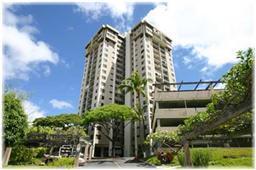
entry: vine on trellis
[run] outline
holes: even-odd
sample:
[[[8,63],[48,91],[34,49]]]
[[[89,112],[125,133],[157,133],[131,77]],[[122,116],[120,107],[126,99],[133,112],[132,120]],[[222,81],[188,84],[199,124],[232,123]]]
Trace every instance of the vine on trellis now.
[[[215,94],[212,97],[212,102],[207,105],[206,111],[197,113],[197,114],[185,120],[183,125],[179,125],[177,130],[173,132],[163,131],[156,132],[148,135],[146,142],[147,144],[151,139],[154,141],[162,144],[171,143],[179,143],[183,136],[188,133],[193,131],[197,127],[199,127],[206,123],[214,120],[221,116],[223,110],[228,106],[241,104],[247,100],[251,100],[252,96],[252,80],[253,64],[255,55],[254,53],[254,49],[250,48],[245,51],[237,51],[237,57],[240,61],[231,68],[228,73],[225,74],[222,79],[225,85],[224,92]],[[247,112],[243,114],[230,120],[221,126],[211,130],[207,133],[218,133],[231,134],[233,135],[242,133],[238,131],[245,131],[250,132],[251,128],[252,118],[252,112]]]

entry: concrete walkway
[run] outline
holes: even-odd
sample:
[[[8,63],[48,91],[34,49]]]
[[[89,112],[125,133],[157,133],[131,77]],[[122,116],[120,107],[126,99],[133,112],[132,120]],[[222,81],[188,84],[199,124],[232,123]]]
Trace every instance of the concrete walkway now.
[[[90,161],[89,161],[82,166],[79,167],[83,168],[155,168],[155,166],[150,165],[144,162],[134,162],[132,157],[122,157],[120,158],[111,158],[97,159],[93,159]]]

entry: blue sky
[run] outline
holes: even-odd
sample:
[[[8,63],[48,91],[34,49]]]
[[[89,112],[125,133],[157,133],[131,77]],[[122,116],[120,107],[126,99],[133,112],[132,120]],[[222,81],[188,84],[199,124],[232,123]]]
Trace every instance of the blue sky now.
[[[4,34],[3,38],[4,50],[4,70],[5,84],[9,87],[27,92],[30,96],[24,103],[25,108],[29,115],[31,120],[37,117],[65,113],[77,113],[84,62],[84,46],[93,36],[102,24],[109,24],[123,32],[128,30],[142,19],[144,18],[151,22],[173,39],[174,44],[173,55],[177,81],[215,80],[220,78],[236,61],[234,51],[246,48],[250,45],[251,38],[249,36],[252,32],[251,28],[246,26],[237,28],[240,30],[234,30],[230,27],[235,22],[226,23],[230,16],[226,16],[216,24],[214,19],[196,27],[190,24],[190,20],[191,14],[195,14],[193,19],[195,25],[205,19],[202,16],[211,18],[212,14],[211,11],[204,11],[201,16],[195,13],[197,7],[188,7],[186,12],[181,12],[178,7],[183,6],[178,3],[172,5],[165,3],[122,3],[118,4],[89,3],[77,4],[31,4],[6,6],[4,10]],[[227,41],[228,37],[226,31],[239,31],[240,34]],[[248,11],[240,18],[250,14],[250,5],[245,5],[243,10]],[[228,43],[238,39],[246,40],[240,44]],[[237,4],[229,8],[234,11],[240,4]],[[212,24],[215,24],[215,29],[214,36],[212,36]],[[223,31],[219,29],[218,24],[222,24]],[[250,19],[243,22],[251,23]],[[176,5],[175,11],[171,9]],[[225,39],[217,39],[224,36]],[[197,29],[203,26],[201,30]]]

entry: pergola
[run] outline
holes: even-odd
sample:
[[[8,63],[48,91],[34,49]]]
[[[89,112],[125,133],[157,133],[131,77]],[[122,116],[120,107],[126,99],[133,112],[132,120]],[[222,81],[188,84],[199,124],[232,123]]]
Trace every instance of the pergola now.
[[[182,86],[184,86],[190,89],[186,89],[190,91],[193,90],[191,91],[201,90],[209,90],[211,87],[212,89],[216,87],[216,85],[221,84],[224,82],[220,80],[214,81],[205,81],[199,80],[199,81],[183,82],[184,81],[173,83],[158,83],[152,84],[156,87],[161,87],[165,85],[173,86],[176,87],[178,86],[177,90],[168,90],[171,91],[185,91],[187,90],[182,90]],[[199,85],[208,85],[204,88],[198,89]],[[192,88],[188,86],[190,85],[194,85],[194,87]]]
[[[49,147],[51,148],[50,152],[50,156],[52,154],[52,150],[53,146],[56,147],[60,147],[63,145],[71,145],[76,147],[76,157],[75,166],[78,166],[79,164],[79,160],[82,146],[83,148],[84,146],[84,161],[91,160],[92,156],[92,146],[88,139],[84,138],[82,138],[78,135],[60,134],[49,134],[41,133],[33,132],[35,133],[30,133],[28,136],[28,140],[27,142],[29,146],[40,146]]]
[[[199,126],[195,127],[192,131],[185,134],[183,136],[180,143],[180,148],[177,150],[180,150],[183,146],[185,162],[185,166],[192,166],[192,162],[189,147],[189,141],[199,136],[199,135],[203,135],[212,130],[216,128],[230,120],[244,113],[253,109],[252,102],[252,97],[250,93],[243,101],[238,104],[234,105],[228,105],[222,110],[218,112],[222,113],[216,118],[212,120],[205,122]],[[182,91],[181,90],[182,85],[195,85],[194,88],[186,89],[190,91],[205,90],[213,89],[217,84],[222,83],[224,83],[220,80],[216,81],[203,81],[201,80],[197,82],[183,82],[183,81],[176,83],[169,83],[153,84],[156,86],[160,87],[164,85],[172,85],[176,87],[178,86],[177,90],[170,90],[174,92],[178,91]],[[198,88],[200,84],[204,84],[208,85],[206,87],[202,89],[198,89]]]

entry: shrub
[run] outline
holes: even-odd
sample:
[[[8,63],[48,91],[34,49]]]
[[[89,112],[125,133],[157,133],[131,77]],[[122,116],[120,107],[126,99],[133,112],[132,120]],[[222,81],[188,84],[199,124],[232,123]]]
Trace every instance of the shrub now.
[[[56,160],[55,160],[52,162],[48,163],[48,166],[61,167],[70,167],[74,166],[75,160],[74,158],[69,158],[71,157],[67,158],[63,157],[65,158],[60,158]]]
[[[179,164],[182,166],[184,166],[184,154],[185,153],[181,152],[180,153],[179,152],[177,156]]]
[[[33,156],[36,158],[40,158],[44,157],[44,154],[48,152],[47,151],[48,149],[44,147],[36,147],[38,148],[33,148]]]
[[[198,149],[200,150],[192,150],[191,152],[192,162],[193,166],[198,167],[204,167],[208,166],[211,158],[210,152],[206,150]],[[184,166],[184,153],[179,153],[178,156],[178,160],[181,166]]]
[[[12,165],[24,165],[31,164],[32,162],[33,154],[33,150],[24,146],[16,146],[18,147],[13,147],[10,158],[9,164]]]
[[[155,156],[153,156],[149,157],[146,161],[148,163],[152,165],[156,165],[157,166],[161,165],[161,163],[159,159]]]
[[[43,166],[44,164],[45,163],[41,160],[37,158],[32,158],[32,164],[38,166]]]
[[[211,158],[210,152],[206,150],[196,150],[192,151],[192,160],[193,166],[198,167],[204,167],[208,166]]]

